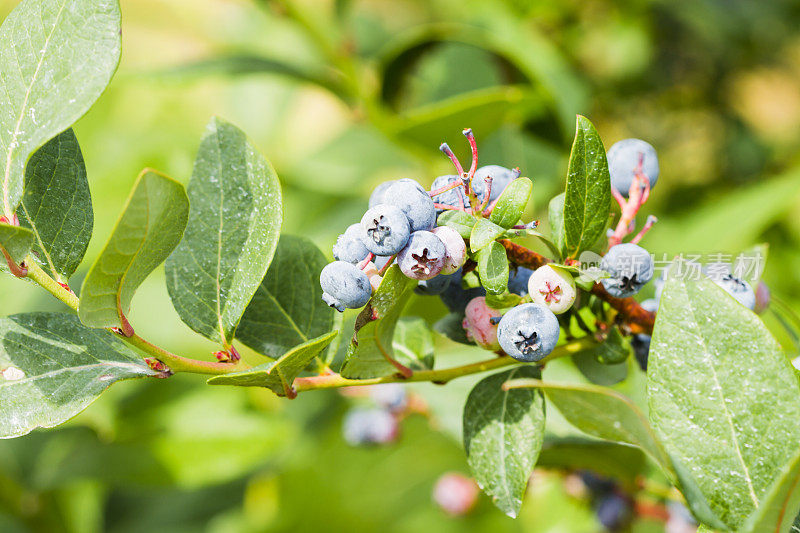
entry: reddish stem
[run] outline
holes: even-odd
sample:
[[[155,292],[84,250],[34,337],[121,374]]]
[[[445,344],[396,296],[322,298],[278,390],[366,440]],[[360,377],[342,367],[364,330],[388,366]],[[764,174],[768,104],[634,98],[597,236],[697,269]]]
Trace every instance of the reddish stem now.
[[[473,132],[471,128],[467,128],[462,131],[468,141],[470,146],[472,158],[471,165],[468,175],[468,179],[471,180],[474,176],[477,169],[478,160],[478,156],[476,140],[474,136]]]
[[[387,262],[378,272],[379,276],[383,276],[385,273],[394,262],[396,257],[396,253],[395,255],[391,256],[389,260]]]
[[[429,196],[433,197],[443,193],[462,186],[462,183],[455,181],[453,183],[435,190],[428,191]]]
[[[434,202],[434,207],[438,209],[449,210],[451,210],[466,211],[466,210],[463,205],[461,206],[455,206],[447,204],[435,203]]]
[[[493,179],[490,175],[485,178],[486,187],[487,186],[486,190],[486,194],[483,203],[479,207],[479,212],[482,213],[487,207],[490,199]]]
[[[462,176],[464,173],[463,167],[461,165],[458,159],[450,148],[447,143],[442,143],[439,148],[451,161],[454,165],[458,176]]]
[[[649,215],[646,222],[644,226],[640,232],[629,242],[636,244],[639,242],[658,220],[654,215]]]

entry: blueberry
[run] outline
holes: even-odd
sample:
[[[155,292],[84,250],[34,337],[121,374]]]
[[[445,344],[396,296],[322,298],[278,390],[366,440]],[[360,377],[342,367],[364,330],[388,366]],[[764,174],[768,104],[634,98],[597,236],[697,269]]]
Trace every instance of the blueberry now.
[[[501,320],[498,327],[498,340],[503,350],[509,355],[515,359],[525,362],[539,361],[552,352],[556,345],[559,337],[559,322],[555,315],[545,306],[534,303],[529,303],[515,307],[506,313]]]
[[[408,403],[405,387],[397,383],[388,383],[371,386],[369,391],[370,397],[377,405],[392,412],[396,412],[404,410]]]
[[[369,253],[362,238],[363,232],[360,224],[356,223],[349,226],[345,232],[338,237],[336,243],[333,247],[333,255],[338,260],[356,264],[362,261]]]
[[[474,507],[478,500],[479,492],[479,488],[474,480],[459,473],[448,473],[441,476],[437,481],[433,490],[433,499],[438,506],[449,515],[454,516],[462,516],[466,514]]]
[[[384,204],[380,204],[367,211],[361,220],[361,226],[364,232],[362,238],[367,249],[376,255],[389,256],[396,254],[405,246],[409,239],[410,234],[409,221],[401,209],[395,206]]]
[[[760,314],[764,312],[769,307],[771,299],[771,293],[769,287],[762,281],[760,281],[756,289],[755,294],[755,304],[754,311]]]
[[[648,282],[653,278],[654,266],[653,260],[649,253],[638,245],[630,243],[614,245],[603,258],[599,267],[610,274],[609,278],[602,279],[601,282],[610,295],[617,297],[626,297],[635,294]]]
[[[393,205],[401,209],[408,219],[411,231],[430,230],[436,226],[436,212],[433,201],[425,190],[420,192],[421,186],[415,182],[400,180],[386,190],[384,201],[386,204]]]
[[[593,496],[601,496],[610,493],[615,490],[616,484],[612,479],[601,476],[591,471],[585,470],[580,470],[578,474],[583,483]]]
[[[460,207],[463,202],[464,207],[469,205],[469,201],[464,191],[463,186],[438,194],[432,198],[437,203]],[[461,178],[456,175],[443,175],[436,178],[431,185],[431,190],[437,190],[457,182],[461,183]],[[437,213],[441,213],[443,210],[437,208]]]
[[[448,226],[441,226],[433,229],[431,232],[441,239],[445,246],[446,252],[445,264],[442,270],[442,274],[452,274],[459,270],[464,264],[467,258],[467,251],[465,241],[456,230]]]
[[[523,267],[517,267],[516,269],[511,271],[509,276],[508,289],[510,292],[521,296],[528,294],[528,283],[530,278],[533,273],[533,270]]]
[[[397,262],[402,272],[409,278],[420,280],[428,280],[438,275],[444,266],[446,255],[445,244],[435,235],[428,231],[418,231],[411,234],[406,246],[400,251],[397,257]]]
[[[495,351],[500,348],[497,338],[497,332],[498,328],[497,323],[492,321],[502,315],[498,311],[487,306],[485,297],[481,296],[473,299],[468,303],[465,309],[465,316],[462,323],[467,339],[488,350]]]
[[[622,196],[627,197],[641,158],[642,158],[642,171],[649,178],[651,190],[655,185],[659,174],[659,164],[655,149],[648,143],[640,139],[628,138],[617,142],[609,149],[607,155],[611,180],[611,186],[619,192]]]
[[[414,180],[409,178],[404,178],[397,180],[392,180],[379,184],[373,191],[369,200],[369,209],[379,204],[386,203],[385,199],[386,191],[394,184],[400,182],[409,182],[415,185],[421,193],[426,193],[425,189],[418,183]]]
[[[489,165],[478,168],[471,182],[471,186],[482,203],[485,199],[486,187],[485,177],[492,177],[492,184],[489,202],[496,200],[510,183],[520,175],[515,171],[499,165]]]
[[[598,500],[595,506],[595,512],[598,520],[604,527],[610,531],[617,531],[622,529],[630,521],[632,514],[630,503],[624,496],[614,493],[602,497]]]
[[[449,287],[452,277],[449,275],[440,274],[428,280],[420,280],[414,292],[421,295],[440,295]]]
[[[654,313],[658,311],[659,301],[655,298],[651,298],[645,300],[640,303],[640,306],[647,311]]]
[[[320,275],[320,283],[323,290],[323,300],[330,306],[341,312],[346,308],[356,309],[364,306],[370,300],[372,289],[369,278],[356,266],[351,263],[340,261],[336,261],[325,266]]]
[[[726,275],[711,278],[715,283],[727,292],[740,303],[751,310],[755,309],[756,301],[756,295],[751,286],[742,280],[730,274],[724,274]]]
[[[369,444],[383,444],[391,442],[396,439],[399,433],[399,428],[396,417],[387,410],[378,408],[354,408],[346,414],[343,423],[343,437],[348,444],[355,446]]]
[[[533,302],[545,306],[556,314],[562,314],[571,308],[577,296],[577,290],[573,276],[567,271],[556,266],[545,265],[533,272],[529,279],[528,291]]]
[[[482,287],[478,287],[467,289],[462,288],[462,272],[460,268],[458,271],[452,274],[450,283],[444,292],[440,295],[440,299],[451,312],[458,313],[463,313],[469,301],[478,296],[485,296],[486,292]]]
[[[646,372],[649,355],[649,351],[651,342],[651,336],[644,334],[635,334],[631,340],[631,345],[633,349],[636,360],[642,370]]]

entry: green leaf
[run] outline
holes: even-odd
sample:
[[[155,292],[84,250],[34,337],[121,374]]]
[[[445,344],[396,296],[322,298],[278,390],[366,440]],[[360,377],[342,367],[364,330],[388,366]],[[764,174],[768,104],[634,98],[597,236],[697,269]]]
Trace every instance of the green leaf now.
[[[615,364],[604,364],[598,361],[597,354],[595,349],[591,349],[582,351],[571,356],[572,361],[584,377],[594,384],[605,386],[610,386],[618,383],[624,380],[628,374],[628,367],[627,362]]]
[[[280,184],[273,168],[239,128],[215,117],[208,125],[197,156],[188,190],[191,207],[185,236],[166,264],[167,287],[174,306],[183,321],[197,332],[228,347],[233,340],[238,323],[261,283],[271,262],[277,245],[282,219],[282,208]]]
[[[134,292],[147,276],[168,257],[180,240],[186,225],[189,206],[185,190],[181,184],[154,171],[145,169],[138,177],[121,215],[105,247],[92,266],[83,283],[80,296],[79,317],[84,324],[91,327],[117,327],[128,328],[126,318]]]
[[[752,515],[748,518],[740,531],[744,533],[781,532],[790,531],[800,510],[800,451],[798,451],[790,462],[783,467],[775,482],[763,498],[759,506]]]
[[[486,305],[496,310],[507,309],[513,307],[519,304],[522,299],[520,295],[512,293],[507,290],[500,294],[495,294],[487,293],[486,298]]]
[[[568,383],[546,382],[536,379],[519,379],[508,383],[506,387],[512,389],[526,387],[541,388],[567,421],[585,433],[604,439],[638,446],[663,468],[668,475],[673,475],[670,462],[657,440],[654,432],[643,413],[639,409],[629,398],[607,387]]]
[[[564,216],[565,193],[561,193],[550,200],[548,207],[548,218],[551,230],[551,236],[554,245],[559,251],[562,258],[565,254],[565,239]]]
[[[642,475],[646,474],[649,467],[645,454],[639,449],[631,446],[593,439],[585,438],[555,438],[548,437],[545,441],[537,462],[537,466],[570,471],[579,470],[590,470],[595,473],[612,478],[630,490],[636,490],[638,481]]]
[[[299,345],[292,348],[277,360],[266,363],[245,371],[215,376],[208,380],[209,385],[226,385],[260,387],[270,388],[276,395],[293,397],[295,393],[291,388],[294,380],[329,344],[338,335],[338,331],[333,331]]]
[[[0,47],[4,52],[0,57],[0,110],[0,160],[5,161],[2,185],[3,213],[9,215],[14,213],[22,195],[25,165],[31,154],[47,141],[70,126],[87,111],[107,86],[118,65],[120,54],[120,14],[117,0],[24,0],[10,13],[0,28]]]
[[[34,235],[32,231],[27,228],[0,223],[0,251],[4,252],[18,265],[22,262],[31,250],[33,245]]]
[[[35,235],[33,255],[56,280],[66,283],[82,261],[91,238],[94,219],[91,198],[83,156],[73,130],[68,129],[49,141],[32,155],[25,168],[25,189],[18,215],[21,225],[32,229]]]
[[[397,322],[392,342],[394,352],[396,360],[413,370],[428,370],[433,368],[434,358],[434,347],[432,333],[425,320],[419,317],[404,317]]]
[[[660,439],[673,461],[683,465],[707,500],[712,512],[730,528],[737,529],[756,508],[777,477],[775,467],[788,463],[793,456],[800,433],[800,385],[792,367],[783,354],[781,348],[757,316],[739,304],[724,291],[708,279],[694,281],[668,279],[662,295],[648,362],[648,390],[651,421]]]
[[[74,315],[55,313],[32,313],[0,318],[0,406],[0,438],[18,437],[40,427],[47,428],[59,425],[82,411],[113,383],[123,379],[154,375],[143,359],[108,332],[89,329],[82,325]]]
[[[399,370],[392,363],[394,356],[393,342],[397,321],[411,294],[416,282],[402,274],[397,265],[392,265],[386,273],[378,289],[373,292],[372,299],[356,318],[354,335],[347,348],[346,358],[340,373],[343,377],[355,379],[378,377],[394,374]]]
[[[478,219],[471,231],[469,238],[471,251],[475,253],[485,248],[505,233],[505,228],[494,223],[486,219]]]
[[[505,249],[500,243],[493,241],[490,246],[484,248],[479,251],[476,258],[478,264],[477,269],[480,277],[481,283],[489,294],[503,294],[507,289],[509,274],[509,267]]]
[[[530,476],[536,463],[544,438],[545,414],[545,403],[542,394],[535,390],[503,390],[502,386],[506,381],[518,378],[539,378],[540,372],[535,366],[521,366],[484,378],[470,392],[465,405],[463,419],[464,443],[470,468],[478,484],[493,500],[495,505],[513,519],[518,515]]]
[[[510,183],[500,196],[490,216],[490,221],[507,229],[516,225],[522,216],[530,199],[533,186],[532,181],[527,178],[524,177],[516,179]]]
[[[433,328],[437,332],[453,341],[463,344],[472,345],[473,343],[467,339],[465,331],[462,325],[464,317],[464,313],[455,313],[451,312],[440,319],[434,324]]]
[[[437,220],[437,224],[440,226],[448,226],[454,228],[463,238],[468,239],[470,238],[472,230],[478,221],[479,220],[475,217],[462,211],[454,210],[448,210],[440,214]]]
[[[589,120],[579,114],[576,124],[576,133],[570,157],[563,212],[564,228],[564,253],[570,257],[577,257],[582,251],[590,249],[604,234],[608,223],[611,204],[610,179],[605,149],[597,132]]]
[[[328,262],[322,252],[309,239],[288,235],[281,235],[273,260],[264,278],[247,308],[236,331],[236,338],[254,350],[272,358],[278,358],[290,348],[331,331],[335,311],[323,302],[319,279],[320,271]]]

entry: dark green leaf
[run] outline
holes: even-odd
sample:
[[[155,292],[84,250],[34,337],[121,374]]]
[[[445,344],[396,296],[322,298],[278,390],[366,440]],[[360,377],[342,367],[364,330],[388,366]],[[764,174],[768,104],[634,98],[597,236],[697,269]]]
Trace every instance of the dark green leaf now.
[[[757,316],[738,303],[714,283],[706,279],[695,281],[668,279],[662,295],[648,361],[648,387],[651,422],[673,461],[685,465],[685,470],[705,497],[712,512],[730,528],[738,529],[758,505],[777,477],[776,468],[792,459],[800,433],[800,387],[793,369],[777,343]]]
[[[392,343],[395,357],[398,361],[413,370],[427,370],[433,368],[434,358],[434,350],[433,337],[430,329],[424,319],[417,317],[404,317],[397,322]]]
[[[319,274],[328,261],[320,250],[307,238],[282,234],[272,262],[262,282],[248,306],[236,331],[236,338],[256,351],[272,358],[279,357],[292,347],[329,332],[333,326],[334,311],[322,299],[322,292],[319,282]]]
[[[554,246],[559,250],[562,257],[565,255],[565,239],[564,214],[565,192],[553,197],[549,203],[549,222],[551,230],[551,235]]]
[[[238,128],[215,117],[208,125],[197,156],[188,190],[191,207],[185,236],[166,264],[167,287],[174,306],[184,322],[197,332],[228,347],[232,342],[238,323],[261,283],[271,262],[277,245],[282,219],[281,191],[277,176],[270,164]]]
[[[646,457],[640,449],[630,446],[618,444],[606,441],[572,438],[560,439],[546,438],[536,465],[547,468],[556,468],[572,471],[577,469],[588,470],[606,477],[612,478],[619,482],[628,489],[635,490],[640,476],[646,473],[648,466]]]
[[[464,313],[456,313],[450,312],[434,324],[434,330],[448,338],[458,343],[471,345],[475,343],[468,340],[462,325],[464,317]]]
[[[782,468],[775,482],[763,498],[759,506],[752,515],[748,518],[740,531],[744,533],[779,532],[789,531],[794,523],[800,509],[800,451],[798,451],[789,463]]]
[[[500,196],[490,216],[490,220],[494,223],[507,229],[512,227],[518,223],[524,212],[531,196],[533,185],[531,180],[525,177],[516,179],[510,183]]]
[[[476,224],[472,228],[471,233],[469,237],[470,241],[470,248],[473,253],[478,252],[488,246],[505,233],[505,228],[494,223],[486,219],[478,219]]]
[[[511,370],[492,375],[481,380],[470,393],[465,406],[463,418],[464,444],[471,470],[478,484],[493,500],[496,506],[509,516],[516,517],[521,507],[528,480],[536,463],[544,438],[545,414],[545,403],[542,394],[536,390],[527,389],[505,391],[502,387],[506,381],[519,378],[539,378],[540,372],[535,366],[520,366]]]
[[[386,273],[378,289],[373,293],[372,298],[356,319],[354,336],[348,345],[346,359],[341,370],[341,375],[348,378],[359,379],[376,377],[394,374],[398,370],[391,362],[394,358],[393,340],[398,319],[411,294],[416,282],[402,274],[397,265],[393,265]]]
[[[21,225],[32,229],[35,233],[34,256],[55,280],[66,283],[82,261],[91,237],[94,219],[91,199],[84,161],[77,139],[71,128],[49,141],[32,155],[25,168],[25,189],[18,215]]]
[[[564,228],[564,250],[569,257],[577,257],[582,251],[590,249],[605,233],[608,222],[611,205],[610,178],[605,149],[599,135],[589,120],[579,114],[576,124],[576,133],[570,157],[563,212]]]
[[[459,210],[448,210],[440,214],[437,221],[439,226],[448,226],[457,230],[464,239],[469,239],[473,228],[479,220],[471,215]]]
[[[476,259],[478,264],[477,269],[480,277],[481,283],[488,293],[493,294],[503,294],[507,289],[509,274],[509,267],[505,249],[500,243],[493,241],[489,246],[482,249],[478,253]]]
[[[0,404],[0,439],[24,435],[38,427],[49,428],[62,423],[79,413],[115,381],[154,374],[143,360],[110,333],[86,328],[74,315],[54,313],[30,313],[0,319]]]
[[[598,361],[596,351],[592,349],[579,352],[571,356],[573,362],[584,377],[593,383],[604,386],[611,386],[624,380],[628,374],[628,366],[626,362],[615,364],[604,364]]]
[[[105,247],[92,266],[82,286],[79,310],[80,321],[91,327],[124,327],[131,300],[137,288],[152,271],[164,261],[180,240],[186,225],[189,206],[185,190],[181,184],[151,170],[145,170],[138,177],[121,215]]]
[[[14,262],[19,265],[31,251],[35,237],[33,232],[27,228],[0,223],[0,250],[5,251]],[[5,262],[1,256],[0,261]]]
[[[0,72],[4,73],[0,81],[0,160],[5,162],[2,186],[3,196],[3,213],[8,216],[14,213],[22,195],[26,160],[44,143],[70,126],[88,110],[108,84],[118,65],[120,54],[120,14],[117,0],[24,0],[12,11],[0,27]]]
[[[310,340],[291,349],[275,361],[263,364],[245,371],[215,376],[209,379],[208,383],[212,385],[225,385],[263,387],[268,388],[280,396],[293,396],[292,385],[294,380],[306,367],[316,357],[324,350],[338,333],[334,331]]]

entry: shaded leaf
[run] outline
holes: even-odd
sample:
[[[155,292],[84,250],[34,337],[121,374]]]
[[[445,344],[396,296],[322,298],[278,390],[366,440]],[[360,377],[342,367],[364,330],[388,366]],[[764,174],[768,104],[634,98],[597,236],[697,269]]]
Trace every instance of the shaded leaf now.
[[[507,229],[516,225],[522,216],[530,199],[532,191],[533,185],[530,179],[522,177],[514,180],[508,185],[499,198],[490,216],[490,221]]]
[[[295,379],[330,343],[339,332],[333,331],[294,347],[278,359],[274,361],[260,365],[245,371],[215,376],[208,380],[209,385],[226,385],[264,387],[268,388],[280,396],[293,396],[292,385]]]
[[[494,294],[503,294],[507,289],[509,274],[509,266],[506,254],[505,249],[500,243],[493,241],[490,246],[484,248],[479,251],[476,258],[478,264],[477,268],[480,278],[482,286],[486,289],[487,293]]]
[[[488,246],[505,233],[505,228],[494,223],[486,219],[478,219],[472,229],[469,237],[470,241],[470,248],[473,253],[478,252]]]
[[[462,325],[464,317],[464,313],[458,313],[450,312],[434,324],[434,330],[448,338],[454,341],[462,344],[473,345],[474,343],[468,340],[464,329]]]
[[[778,344],[757,316],[739,304],[722,289],[708,279],[696,280],[668,279],[662,295],[648,361],[648,390],[651,421],[661,441],[675,463],[680,463],[704,496],[712,512],[730,528],[737,529],[754,510],[776,479],[776,469],[792,460],[800,434],[800,387],[793,369]]]
[[[579,115],[576,122],[576,133],[570,156],[563,211],[564,231],[563,250],[566,256],[577,257],[582,251],[590,249],[605,233],[608,222],[611,205],[610,178],[605,149],[597,131],[588,119]]]
[[[397,321],[411,294],[416,282],[402,274],[398,266],[393,264],[386,273],[378,289],[373,292],[372,298],[356,319],[354,335],[347,348],[346,358],[340,373],[343,377],[355,379],[370,378],[394,374],[399,370],[389,361],[394,359],[393,340]]]
[[[401,363],[413,370],[428,370],[433,368],[434,358],[434,350],[433,337],[430,329],[424,319],[417,317],[404,317],[397,322],[392,342],[395,358]]]
[[[189,206],[185,190],[181,184],[151,170],[145,170],[138,176],[131,193],[112,233],[103,250],[92,266],[83,283],[80,296],[79,315],[82,322],[91,327],[125,327],[130,304],[135,291],[148,275],[165,260],[179,242],[186,224]]]
[[[247,308],[236,331],[236,338],[254,350],[272,358],[278,358],[290,348],[331,331],[335,312],[322,299],[322,292],[319,282],[319,276],[322,269],[328,262],[322,252],[309,239],[288,235],[282,235],[268,271]]]
[[[55,313],[32,313],[0,318],[0,406],[0,439],[24,435],[39,427],[48,428],[61,424],[83,410],[114,382],[124,379],[151,375],[155,374],[140,357],[109,332],[85,328],[74,315]]]
[[[535,366],[519,366],[519,367],[484,378],[471,390],[465,405],[463,419],[464,443],[470,468],[478,484],[493,500],[496,506],[509,516],[516,517],[521,507],[528,480],[536,463],[544,438],[545,414],[545,403],[542,394],[535,390],[503,390],[502,386],[506,381],[522,378],[539,378],[540,372]]]
[[[740,531],[744,533],[779,532],[790,531],[800,510],[800,451],[797,451],[791,461],[782,468],[774,484],[765,495],[756,511],[748,518]]]
[[[5,51],[0,57],[0,110],[0,160],[5,162],[2,182],[3,214],[13,214],[22,196],[25,165],[31,154],[47,141],[70,126],[87,111],[107,86],[118,65],[120,54],[120,14],[117,0],[24,0],[10,13],[0,28],[0,49]]]
[[[76,137],[72,129],[68,129],[49,141],[32,155],[25,168],[25,188],[18,216],[21,225],[32,229],[35,234],[34,255],[54,279],[66,283],[82,261],[91,238],[94,219],[91,198],[84,160]]]
[[[561,193],[550,200],[548,207],[548,218],[551,230],[552,241],[562,258],[565,254],[565,244],[564,213],[565,193]]]
[[[440,214],[437,220],[437,224],[440,226],[448,226],[454,228],[465,239],[469,239],[472,231],[478,220],[476,217],[459,210],[448,210]]]
[[[228,347],[233,340],[236,328],[247,307],[263,280],[277,246],[282,218],[281,191],[277,176],[270,164],[256,149],[240,129],[215,117],[207,126],[194,166],[192,177],[187,190],[191,207],[185,236],[166,264],[167,287],[174,306],[183,321],[197,332]]]
[[[4,251],[18,266],[31,251],[35,237],[32,231],[27,228],[0,223],[0,251]]]
[[[605,441],[583,438],[546,438],[537,462],[537,466],[548,468],[557,468],[573,471],[577,469],[589,470],[597,474],[614,479],[630,490],[636,490],[638,479],[647,471],[648,465],[645,454],[638,448]]]

